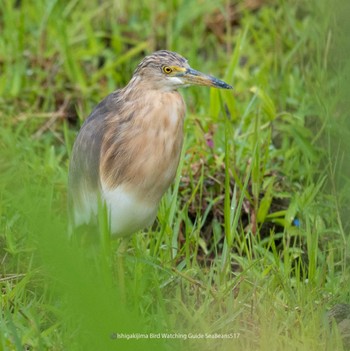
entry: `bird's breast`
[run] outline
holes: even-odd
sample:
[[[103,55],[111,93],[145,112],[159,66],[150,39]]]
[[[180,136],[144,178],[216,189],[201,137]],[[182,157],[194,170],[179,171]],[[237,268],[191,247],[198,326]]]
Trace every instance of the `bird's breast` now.
[[[175,176],[179,161],[183,142],[183,123],[185,112],[185,106],[182,97],[177,92],[162,94],[161,103],[154,110],[154,115],[152,114],[145,116],[145,132],[143,136],[147,142],[144,148],[139,151],[139,155],[135,155],[135,159],[139,159],[138,178],[137,182],[144,191],[146,196],[158,202],[173,180]]]
[[[114,189],[122,185],[125,190],[129,189],[141,201],[145,201],[156,206],[164,193],[174,179],[179,161],[183,140],[183,122],[185,114],[185,104],[180,94],[175,91],[154,94],[150,91],[140,99],[130,104],[129,112],[133,117],[127,120],[128,113],[115,123],[115,130],[107,130],[101,157],[102,160],[100,170],[101,182],[105,188]]]

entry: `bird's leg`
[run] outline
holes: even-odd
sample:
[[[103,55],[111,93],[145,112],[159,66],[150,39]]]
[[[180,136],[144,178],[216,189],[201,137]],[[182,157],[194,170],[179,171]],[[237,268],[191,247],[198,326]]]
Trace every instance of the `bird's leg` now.
[[[125,282],[124,257],[127,250],[129,239],[130,238],[124,237],[122,238],[121,238],[117,252],[117,262],[118,282],[119,292],[121,300],[121,302],[124,306],[126,303]]]
[[[111,272],[113,269],[112,251],[111,238],[110,226],[108,209],[103,201],[99,201],[99,214],[98,212],[99,220],[100,244],[100,252],[104,267],[104,272]],[[124,305],[126,301],[125,282],[125,278],[124,257],[128,246],[129,238],[127,237],[122,237],[120,240],[119,246],[117,250],[117,272],[119,293],[122,304]]]

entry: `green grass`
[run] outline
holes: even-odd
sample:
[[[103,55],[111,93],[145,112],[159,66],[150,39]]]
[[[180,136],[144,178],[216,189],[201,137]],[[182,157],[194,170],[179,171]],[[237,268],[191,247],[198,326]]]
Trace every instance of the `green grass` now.
[[[349,302],[349,258],[350,250],[348,213],[350,194],[349,168],[348,77],[348,24],[342,12],[332,12],[327,2],[272,0],[253,9],[243,0],[234,5],[227,1],[177,1],[169,2],[145,1],[143,6],[131,1],[53,1],[17,2],[5,0],[0,3],[0,247],[1,276],[0,350],[214,350],[342,350],[339,332],[330,330],[324,314],[336,302]],[[88,251],[67,241],[66,188],[69,157],[77,130],[96,103],[113,90],[126,84],[143,55],[160,48],[174,50],[185,56],[193,67],[221,78],[234,85],[233,93],[194,87],[182,90],[187,103],[186,138],[177,178],[160,205],[158,220],[153,227],[130,238],[124,255],[120,257],[120,241],[110,241],[101,220],[101,244]],[[177,339],[128,340],[115,338],[116,333],[177,333]],[[206,333],[231,335],[230,339],[190,337]]]

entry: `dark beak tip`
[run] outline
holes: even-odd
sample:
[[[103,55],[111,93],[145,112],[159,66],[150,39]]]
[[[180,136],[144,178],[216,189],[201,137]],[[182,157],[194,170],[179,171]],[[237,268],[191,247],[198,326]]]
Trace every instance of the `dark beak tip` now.
[[[233,87],[222,80],[218,79],[214,77],[210,77],[212,78],[212,82],[215,87],[225,89],[233,89]]]
[[[222,81],[220,81],[219,84],[216,85],[216,87],[229,90],[234,88],[230,85]]]

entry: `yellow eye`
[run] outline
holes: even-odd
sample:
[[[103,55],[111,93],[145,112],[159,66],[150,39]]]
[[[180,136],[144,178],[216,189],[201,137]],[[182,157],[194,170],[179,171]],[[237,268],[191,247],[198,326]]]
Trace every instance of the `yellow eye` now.
[[[162,69],[164,73],[169,74],[174,70],[170,67],[168,66],[163,66]]]

